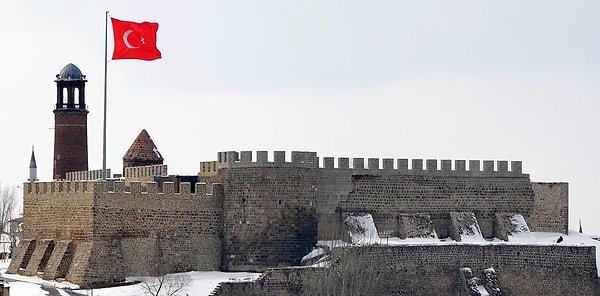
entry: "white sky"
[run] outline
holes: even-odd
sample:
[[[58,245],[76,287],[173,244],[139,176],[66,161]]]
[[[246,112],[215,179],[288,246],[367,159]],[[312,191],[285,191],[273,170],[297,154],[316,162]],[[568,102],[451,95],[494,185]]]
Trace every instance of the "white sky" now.
[[[108,166],[115,174],[121,171],[122,157],[140,131],[145,128],[156,143],[172,174],[197,174],[200,161],[215,160],[217,151],[238,150],[315,150],[319,156],[454,159],[520,160],[533,181],[570,182],[570,227],[575,230],[580,217],[586,232],[600,233],[596,212],[600,204],[600,161],[595,154],[599,145],[599,111],[600,44],[598,37],[600,2],[594,1],[307,1],[231,1],[3,1],[0,5],[0,81],[1,95],[0,125],[3,136],[0,147],[0,182],[17,186],[27,179],[31,145],[35,144],[39,179],[47,181],[52,179],[53,131],[56,94],[55,76],[67,63],[75,63],[87,77],[89,169],[102,168],[102,132],[105,10],[121,20],[159,22],[158,45],[164,58],[152,62],[120,60],[108,63]],[[112,31],[109,26],[109,57],[112,53]]]

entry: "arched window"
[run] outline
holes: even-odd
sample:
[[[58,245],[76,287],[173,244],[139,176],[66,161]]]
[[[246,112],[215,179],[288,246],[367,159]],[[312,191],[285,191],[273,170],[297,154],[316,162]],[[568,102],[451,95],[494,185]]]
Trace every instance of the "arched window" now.
[[[63,87],[62,90],[61,103],[60,101],[61,106],[57,106],[60,108],[64,108],[67,105],[68,101],[68,89],[65,87]]]
[[[75,108],[79,108],[82,107],[78,104],[80,104],[80,99],[79,95],[80,95],[78,86],[77,88],[76,86],[74,89],[74,106]]]

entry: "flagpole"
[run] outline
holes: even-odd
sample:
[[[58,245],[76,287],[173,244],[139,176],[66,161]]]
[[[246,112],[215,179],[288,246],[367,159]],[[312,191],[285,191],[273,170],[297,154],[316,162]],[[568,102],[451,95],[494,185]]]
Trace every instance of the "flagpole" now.
[[[104,70],[104,103],[103,126],[103,145],[102,176],[102,180],[107,180],[106,161],[106,140],[107,118],[107,62],[108,64],[107,55],[107,29],[108,17],[109,11],[106,11],[105,18],[105,44],[104,55],[105,59]]]

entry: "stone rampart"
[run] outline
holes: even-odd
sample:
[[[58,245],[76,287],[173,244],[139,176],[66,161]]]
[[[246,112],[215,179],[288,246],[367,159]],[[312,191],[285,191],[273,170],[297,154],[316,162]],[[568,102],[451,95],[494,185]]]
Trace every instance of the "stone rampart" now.
[[[212,184],[212,194],[207,194],[207,184],[196,183],[196,193],[191,193],[190,183],[182,183],[177,194],[173,182],[165,182],[161,193],[156,182],[149,182],[144,186],[139,182],[133,181],[127,191],[124,182],[99,182],[57,182],[24,184],[24,206],[26,229],[24,239],[30,244],[22,244],[28,250],[17,250],[17,259],[13,271],[22,268],[31,275],[41,272],[49,263],[57,276],[68,270],[67,279],[84,286],[123,280],[125,276],[149,275],[196,270],[219,270],[221,265],[222,209],[223,192],[221,184]],[[69,241],[66,245],[60,241]]]
[[[333,257],[352,258],[351,260],[340,260],[333,267],[336,276],[329,276],[327,268],[293,268],[268,270],[258,281],[247,283],[224,283],[213,292],[213,296],[236,295],[308,295],[334,295],[331,289],[341,288],[345,285],[351,285],[359,278],[361,287],[371,289],[363,295],[468,295],[461,284],[460,269],[467,267],[476,275],[482,277],[485,270],[491,268],[495,270],[501,295],[597,295],[597,270],[595,260],[595,248],[590,246],[484,244],[444,244],[442,245],[414,245],[337,248],[333,250]],[[376,284],[369,286],[369,281]]]
[[[97,183],[84,181],[66,182],[58,181],[60,182],[28,183],[23,183],[24,193],[24,224],[27,225],[26,230],[22,236],[26,239],[44,239],[67,240],[91,240],[93,236],[93,214],[91,210],[93,206],[93,196],[94,188]]]
[[[233,168],[220,171],[218,175],[202,178],[203,182],[223,182],[224,193],[223,206],[223,263],[222,270],[233,271],[263,271],[268,267],[297,265],[302,257],[316,244],[317,233],[316,200],[317,176],[314,171],[306,168],[292,168],[253,167],[249,168]]]
[[[143,186],[147,182],[154,181],[155,176],[168,176],[168,166],[161,164],[159,165],[136,166],[134,167],[125,167],[124,170],[125,186],[129,186],[131,181],[137,181],[142,182]]]
[[[333,199],[339,199],[338,207],[343,211],[352,212],[368,212],[372,214],[379,231],[383,233],[391,233],[391,236],[397,236],[397,218],[399,214],[409,214],[426,213],[430,215],[439,236],[443,238],[448,236],[447,230],[450,212],[473,212],[477,217],[484,237],[493,237],[494,212],[512,212],[521,213],[528,218],[532,210],[535,197],[528,177],[523,175],[510,177],[478,176],[466,176],[456,175],[450,178],[436,175],[373,174],[352,174],[347,180],[340,184],[341,192],[348,192],[347,186],[351,181],[352,189],[344,196],[324,196],[324,200]],[[330,184],[336,184],[324,177],[322,182]],[[334,195],[336,190],[330,190]]]
[[[419,235],[424,232],[436,233],[441,238],[449,237],[450,212],[470,212],[475,216],[485,238],[495,236],[496,213],[517,213],[522,215],[533,230],[567,232],[568,190],[566,183],[531,183],[529,175],[522,172],[521,162],[494,161],[379,159],[318,157],[314,152],[291,152],[290,161],[286,160],[286,152],[275,151],[271,161],[266,151],[252,152],[219,152],[216,161],[200,163],[199,182],[193,185],[183,182],[176,189],[173,182],[158,183],[146,180],[157,174],[166,174],[166,165],[131,168],[126,173],[126,181],[92,181],[24,183],[25,241],[28,249],[17,253],[19,267],[31,274],[39,273],[42,266],[51,266],[53,274],[65,274],[73,282],[91,285],[105,281],[118,281],[124,277],[190,270],[262,271],[268,268],[295,265],[314,247],[317,240],[341,239],[343,213],[371,213],[381,237]],[[427,223],[404,219],[418,215],[428,216]],[[427,226],[427,230],[414,231],[405,228],[416,224]],[[45,250],[34,248],[47,245]],[[41,240],[53,240],[47,244]]]
[[[334,157],[323,157],[321,162],[316,152],[291,151],[291,161],[286,161],[286,151],[274,151],[271,160],[267,151],[256,151],[256,159],[253,151],[229,152],[218,152],[217,161],[201,162],[200,169],[200,174],[210,174],[221,168],[279,167],[296,167],[351,170],[361,173],[375,172],[379,174],[387,172],[406,174],[450,176],[454,175],[465,176],[494,176],[498,177],[521,176],[529,176],[522,173],[522,161],[511,161],[509,166],[509,161],[479,160],[458,160],[414,159],[366,158],[355,158],[339,157],[336,162]]]
[[[527,221],[532,231],[549,232],[557,232],[568,233],[568,183],[564,182],[554,182],[550,183],[532,182],[532,188],[536,197],[534,201],[534,206],[532,213]]]
[[[102,175],[103,171],[101,169],[99,170],[81,171],[71,172],[67,172],[66,175],[66,181],[77,181],[98,180],[102,179]],[[111,176],[111,170],[107,168],[107,176]]]
[[[559,192],[551,198],[562,203],[557,217],[533,215],[536,199],[550,191],[538,190],[539,196],[534,193],[529,175],[522,172],[521,161],[435,160],[406,159],[344,158],[323,157],[321,162],[316,153],[292,151],[290,160],[284,151],[275,151],[271,156],[267,151],[218,152],[217,161],[201,163],[199,176],[200,182],[218,182],[224,185],[225,196],[224,231],[226,253],[224,261],[225,270],[257,270],[296,262],[292,255],[301,256],[301,249],[276,259],[281,254],[278,247],[295,240],[293,233],[298,233],[292,229],[275,234],[274,229],[285,229],[285,225],[309,230],[316,223],[318,240],[339,239],[341,232],[341,214],[345,212],[367,212],[372,214],[381,237],[400,236],[400,215],[429,214],[436,232],[441,239],[449,236],[449,212],[472,212],[477,218],[483,236],[489,238],[494,237],[495,213],[521,213],[527,221],[544,218],[547,231],[563,231],[566,227],[566,213],[561,206],[567,201],[567,196]],[[299,223],[282,221],[282,217],[299,217],[300,214],[310,218]]]

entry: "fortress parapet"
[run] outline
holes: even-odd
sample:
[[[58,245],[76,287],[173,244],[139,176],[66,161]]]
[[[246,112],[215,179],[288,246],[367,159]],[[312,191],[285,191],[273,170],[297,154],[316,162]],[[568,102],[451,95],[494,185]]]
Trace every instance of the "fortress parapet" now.
[[[167,165],[158,164],[156,165],[152,165],[129,167],[125,167],[124,170],[125,186],[132,186],[131,183],[136,181],[140,182],[144,188],[147,182],[155,181],[155,176],[168,176],[168,169]]]
[[[441,176],[446,175],[483,176],[508,177],[528,177],[528,174],[522,174],[522,161],[490,160],[462,160],[410,159],[374,158],[356,158],[340,157],[336,159],[332,157],[323,157],[321,162],[316,152],[291,151],[291,161],[286,161],[286,151],[274,151],[270,159],[268,151],[257,151],[254,159],[252,151],[229,151],[217,153],[217,161],[200,162],[200,174],[205,175],[216,174],[217,170],[223,168],[279,167],[316,168],[326,169],[351,170],[356,174],[381,174],[385,173],[406,174],[436,174]]]
[[[40,194],[63,193],[78,193],[93,192],[93,185],[89,185],[97,182],[87,181],[55,181],[51,182],[29,182],[23,183],[23,190],[25,195],[34,194]]]
[[[69,181],[76,181],[93,180],[97,180],[102,179],[102,170],[91,170],[89,171],[83,171],[67,172],[66,175],[66,180]],[[107,176],[111,176],[111,170],[107,168]]]
[[[153,177],[157,175],[160,176],[164,176],[168,175],[168,169],[167,165],[152,165],[132,167],[126,167],[124,170],[124,178],[140,178]]]
[[[105,194],[117,193],[130,194],[167,195],[171,194],[181,196],[189,195],[192,196],[212,195],[214,193],[222,192],[222,185],[218,183],[213,183],[209,186],[205,183],[195,183],[195,193],[191,192],[191,184],[188,182],[181,182],[177,191],[174,182],[164,182],[162,190],[155,181],[142,182],[138,181],[131,181],[129,186],[127,187],[125,182],[121,181],[54,181],[52,182],[29,182],[23,183],[24,195],[44,195],[78,193],[107,193]]]

